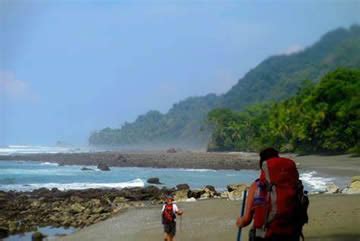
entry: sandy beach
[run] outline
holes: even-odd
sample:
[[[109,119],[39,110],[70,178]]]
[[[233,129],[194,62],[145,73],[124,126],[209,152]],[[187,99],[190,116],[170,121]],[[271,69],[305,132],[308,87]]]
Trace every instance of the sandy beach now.
[[[310,218],[309,224],[305,226],[304,232],[306,240],[319,241],[332,241],[336,240],[351,241],[356,241],[360,240],[360,195],[317,195],[311,197],[311,203],[309,212]],[[178,230],[177,241],[206,241],[235,240],[237,231],[234,225],[235,219],[239,211],[240,202],[224,200],[208,200],[191,203],[179,203],[179,207],[184,208],[185,212],[183,219],[178,218]],[[162,240],[162,228],[160,222],[160,206],[155,206],[151,208],[135,209],[131,209],[124,213],[100,223],[91,226],[66,237],[62,237],[57,240],[61,241],[92,240],[114,241],[116,240],[133,241],[143,241]],[[243,240],[247,240],[248,228],[243,230]]]

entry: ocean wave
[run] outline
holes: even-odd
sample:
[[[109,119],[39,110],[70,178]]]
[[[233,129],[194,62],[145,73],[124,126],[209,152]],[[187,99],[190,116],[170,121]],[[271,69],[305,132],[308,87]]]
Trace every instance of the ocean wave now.
[[[237,174],[226,174],[227,177],[233,177],[237,176]]]
[[[311,171],[311,172],[302,173],[300,176],[300,178],[304,183],[306,185],[310,186],[313,191],[326,191],[327,185],[331,183],[333,183],[334,179],[333,178],[329,178],[317,176],[315,175],[319,174],[315,171]]]
[[[40,162],[40,165],[44,165],[53,166],[59,166],[59,164],[57,163],[46,162],[42,162],[41,164]]]
[[[216,172],[216,170],[210,169],[193,169],[189,168],[191,169],[181,169],[182,171],[191,172]]]
[[[27,154],[48,153],[46,154],[65,153],[89,152],[91,150],[90,149],[86,147],[71,147],[51,146],[42,146],[22,145],[8,145],[10,146],[0,147],[0,155],[10,155]]]
[[[49,189],[56,188],[63,191],[66,190],[80,190],[94,188],[116,188],[120,189],[128,187],[144,187],[145,184],[143,180],[138,178],[127,182],[111,183],[54,183],[32,184],[20,184],[4,185],[0,185],[0,190],[7,191],[13,190],[16,191],[30,191],[41,188],[45,188]]]

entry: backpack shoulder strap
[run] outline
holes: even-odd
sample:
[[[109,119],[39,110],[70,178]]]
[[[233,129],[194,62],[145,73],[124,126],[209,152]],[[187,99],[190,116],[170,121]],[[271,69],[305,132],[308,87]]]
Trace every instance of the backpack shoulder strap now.
[[[262,169],[264,172],[267,185],[268,192],[270,196],[271,204],[271,209],[266,220],[266,223],[268,223],[272,221],[274,219],[277,212],[277,197],[276,186],[272,184],[270,176],[270,173],[269,168],[266,161],[265,161],[262,166]]]

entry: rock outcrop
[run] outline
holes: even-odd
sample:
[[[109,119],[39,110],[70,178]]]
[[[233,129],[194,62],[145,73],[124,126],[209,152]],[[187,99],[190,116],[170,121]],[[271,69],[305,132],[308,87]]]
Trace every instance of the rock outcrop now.
[[[9,232],[8,227],[1,226],[0,229],[0,239],[2,239],[8,236],[9,234]]]
[[[170,153],[176,153],[177,152],[175,148],[170,148],[165,152]]]
[[[220,193],[217,192],[214,187],[209,185],[202,189],[196,190],[191,190],[187,184],[182,184],[175,188],[165,188],[160,189],[156,186],[149,186],[143,187],[116,189],[97,189],[77,190],[61,191],[55,188],[50,190],[43,188],[38,189],[31,192],[15,192],[11,191],[7,192],[0,191],[0,239],[12,234],[20,233],[34,230],[39,226],[56,226],[82,228],[104,220],[118,213],[131,207],[141,208],[147,205],[158,204],[164,201],[164,197],[169,194],[174,195],[175,201],[182,202],[188,202],[195,201],[199,199],[208,199],[220,197]],[[228,189],[232,191],[221,194],[224,197],[235,200],[240,196],[247,185],[231,185]]]
[[[37,231],[33,233],[31,239],[33,241],[42,241],[46,236],[44,235],[40,232]]]
[[[242,199],[242,197],[244,190],[245,190],[249,187],[245,184],[232,184],[227,186],[228,191],[223,193],[221,196],[223,198],[227,198],[230,200],[238,200]]]
[[[331,183],[327,185],[326,188],[326,193],[331,194],[339,193],[340,192],[340,188],[336,185],[333,183]]]
[[[104,163],[103,164],[102,162],[98,164],[97,167],[99,170],[104,171],[110,171],[110,169],[108,165]]]
[[[184,201],[186,201],[189,197],[189,189],[184,189],[180,190],[177,190],[175,193],[174,197],[175,201],[179,202]]]
[[[187,184],[179,184],[177,185],[176,186],[177,190],[185,190],[183,189],[189,190],[190,188],[191,187]]]
[[[215,188],[211,186],[206,186],[203,190],[203,192],[200,197],[200,199],[205,199],[214,198],[217,194]]]
[[[350,194],[356,194],[360,193],[360,176],[354,176],[353,178],[352,176],[351,182],[349,186],[343,190],[343,193]]]
[[[163,184],[159,181],[161,180],[157,177],[152,177],[148,179],[147,178],[147,183],[152,184],[156,184],[158,185]]]
[[[130,207],[143,207],[145,202],[152,202],[159,203],[163,195],[168,192],[175,191],[171,189],[160,189],[154,186],[149,186],[144,188],[105,189],[96,189],[78,190],[60,191],[57,189],[50,190],[43,188],[29,192],[6,192],[0,191],[0,228],[0,239],[13,234],[35,230],[38,226],[57,226],[81,228],[98,222],[106,219],[117,213]]]

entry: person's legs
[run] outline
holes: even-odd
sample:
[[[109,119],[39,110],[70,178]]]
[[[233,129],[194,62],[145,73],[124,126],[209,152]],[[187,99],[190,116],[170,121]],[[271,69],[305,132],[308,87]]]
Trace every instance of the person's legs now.
[[[171,231],[171,225],[167,224],[164,224],[164,241],[171,241],[170,237]]]
[[[171,228],[169,234],[170,241],[175,241],[176,228],[176,224],[175,222],[170,225]]]

